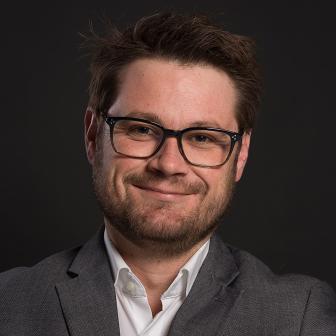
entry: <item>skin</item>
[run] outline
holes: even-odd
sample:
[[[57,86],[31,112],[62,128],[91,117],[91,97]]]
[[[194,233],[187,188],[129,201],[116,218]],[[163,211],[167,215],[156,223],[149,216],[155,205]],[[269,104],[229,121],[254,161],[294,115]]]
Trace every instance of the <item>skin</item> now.
[[[240,152],[236,146],[227,164],[217,168],[204,168],[192,166],[185,161],[179,152],[175,138],[168,138],[163,147],[155,156],[145,160],[125,157],[114,152],[111,146],[108,125],[88,107],[85,117],[85,140],[87,156],[105,197],[110,202],[112,207],[122,208],[125,204],[136,211],[136,216],[141,218],[146,224],[145,231],[159,237],[163,234],[172,237],[183,229],[189,218],[198,214],[196,223],[206,224],[205,218],[211,216],[205,212],[220,201],[219,207],[226,207],[232,192],[232,184],[240,180],[247,160],[250,141],[250,133],[244,133]],[[233,131],[238,131],[235,109],[237,98],[237,93],[232,81],[225,72],[208,65],[182,65],[174,61],[147,59],[140,59],[128,65],[121,74],[121,85],[119,95],[108,111],[109,116],[134,116],[157,121],[164,127],[177,130],[189,127],[199,122],[208,127],[217,127]],[[209,237],[211,232],[188,248],[169,255],[169,243],[163,251],[159,247],[165,245],[150,239],[135,240],[127,237],[115,227],[109,218],[105,215],[105,223],[109,237],[126,262],[145,287],[153,316],[161,310],[161,296],[175,278],[179,270]],[[160,176],[160,179],[146,180],[139,187],[130,176]],[[219,208],[213,211],[218,216]]]

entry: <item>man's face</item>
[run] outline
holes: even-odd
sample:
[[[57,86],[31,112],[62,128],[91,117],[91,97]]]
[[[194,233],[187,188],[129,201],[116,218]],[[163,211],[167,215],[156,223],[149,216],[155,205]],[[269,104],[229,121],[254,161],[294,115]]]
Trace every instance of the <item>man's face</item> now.
[[[102,120],[98,120],[93,112],[88,109],[85,122],[86,128],[86,142],[88,158],[93,167],[94,188],[108,227],[121,233],[125,238],[138,245],[150,247],[157,253],[168,256],[186,251],[204,239],[214,230],[230,199],[235,182],[240,179],[247,157],[249,142],[249,135],[244,135],[240,154],[237,146],[226,164],[217,168],[203,168],[190,165],[184,160],[179,151],[176,138],[167,138],[161,150],[153,157],[146,159],[129,158],[116,153],[112,148],[109,126]],[[121,75],[121,85],[119,95],[108,111],[109,116],[122,116],[136,117],[158,122],[166,128],[179,130],[193,126],[215,127],[238,132],[238,127],[234,113],[237,99],[237,93],[230,78],[222,71],[208,65],[182,65],[174,61],[144,59],[133,62],[125,68]]]

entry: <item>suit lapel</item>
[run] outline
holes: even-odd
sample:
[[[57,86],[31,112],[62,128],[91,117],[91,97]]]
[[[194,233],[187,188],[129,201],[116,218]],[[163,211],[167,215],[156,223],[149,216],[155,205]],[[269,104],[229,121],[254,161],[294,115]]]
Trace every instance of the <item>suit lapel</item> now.
[[[69,332],[71,336],[88,335],[95,335],[106,336],[119,335],[119,330],[117,308],[112,275],[110,267],[103,243],[103,236],[101,231],[81,249],[68,271],[70,279],[57,284],[56,288]]]
[[[103,240],[103,234],[102,230],[87,243],[78,253],[68,271],[69,279],[57,284],[56,288],[66,323],[71,336],[87,335],[112,336],[120,335],[116,300],[111,269],[107,257]],[[225,331],[232,321],[232,312],[243,292],[234,286],[230,286],[239,274],[238,268],[230,251],[221,241],[218,237],[214,236],[211,241],[208,255],[203,264],[192,288],[188,296],[176,315],[171,325],[168,336],[196,336],[225,334]]]
[[[203,264],[192,288],[188,296],[177,313],[169,331],[169,336],[186,336],[190,335],[195,336],[207,335],[208,336],[212,335],[225,334],[225,325],[230,323],[231,313],[233,308],[237,303],[243,291],[229,285],[234,281],[239,274],[239,272],[232,255],[230,251],[221,241],[219,237],[214,236],[211,240],[208,255]]]

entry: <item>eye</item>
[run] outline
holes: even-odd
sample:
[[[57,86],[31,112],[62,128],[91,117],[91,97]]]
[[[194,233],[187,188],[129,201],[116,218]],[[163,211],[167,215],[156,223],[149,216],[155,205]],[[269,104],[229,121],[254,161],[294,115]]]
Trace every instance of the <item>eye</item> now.
[[[187,142],[193,145],[199,145],[197,146],[204,145],[209,145],[213,144],[217,142],[217,139],[213,136],[209,134],[205,133],[199,133],[193,132],[189,134],[188,134],[185,140],[187,140]]]
[[[128,132],[130,133],[142,135],[148,135],[153,134],[153,130],[148,127],[141,125],[133,125],[128,128]]]
[[[185,133],[184,139],[184,144],[194,148],[207,150],[221,148],[221,150],[225,149],[230,146],[230,142],[231,140],[229,136],[225,133],[217,131],[195,130],[191,131]]]
[[[190,140],[198,143],[210,143],[215,141],[215,140],[207,135],[201,134],[196,134],[192,136],[191,136]]]
[[[155,140],[161,137],[161,130],[153,125],[142,123],[135,122],[131,121],[133,122],[128,122],[124,124],[124,129],[121,131],[130,138],[136,140]]]

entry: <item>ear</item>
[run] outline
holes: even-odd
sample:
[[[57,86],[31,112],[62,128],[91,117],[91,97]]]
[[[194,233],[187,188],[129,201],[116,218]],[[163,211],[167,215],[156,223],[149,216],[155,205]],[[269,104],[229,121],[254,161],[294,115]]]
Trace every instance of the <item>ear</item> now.
[[[98,120],[97,116],[95,112],[92,108],[88,107],[86,111],[84,120],[85,136],[85,144],[87,157],[90,164],[93,164],[96,151],[96,145],[98,130]]]
[[[247,161],[248,157],[250,142],[252,130],[249,131],[244,133],[242,137],[242,141],[240,151],[238,155],[236,171],[235,181],[238,182],[241,178]]]

